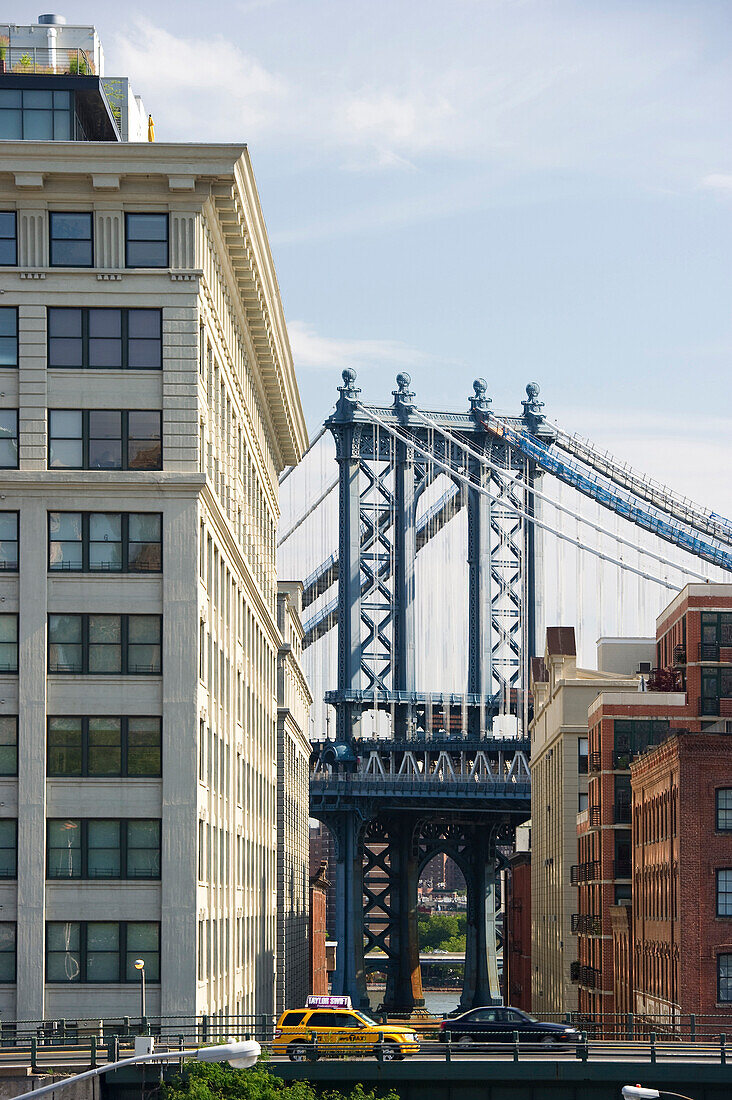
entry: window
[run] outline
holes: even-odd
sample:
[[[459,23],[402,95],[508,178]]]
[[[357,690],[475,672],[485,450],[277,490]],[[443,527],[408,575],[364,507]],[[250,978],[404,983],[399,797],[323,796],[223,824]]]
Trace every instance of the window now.
[[[160,513],[107,513],[49,512],[49,571],[84,572],[160,572],[162,567],[162,517]],[[0,513],[0,535],[2,535],[2,515],[18,515],[15,513]],[[2,569],[2,544],[0,540],[0,569]]]
[[[16,924],[9,922],[0,922],[0,982],[14,982],[16,978]]]
[[[54,820],[47,821],[47,879],[89,878],[124,879],[148,879],[160,877],[160,820],[128,820],[88,819]]]
[[[18,468],[18,412],[14,409],[0,409],[0,468]]]
[[[46,980],[50,983],[83,982],[139,982],[139,974],[134,967],[135,959],[142,958],[145,963],[145,974],[147,982],[160,982],[159,924],[152,922],[75,922],[47,922],[46,927]]]
[[[578,812],[581,813],[588,809],[588,794],[585,792],[579,792],[578,797]]]
[[[157,615],[53,614],[48,616],[48,670],[53,673],[84,674],[161,674],[161,617]],[[17,618],[14,616],[0,616],[0,621],[4,618]]]
[[[133,410],[129,411],[109,410],[49,410],[49,468],[84,469],[124,469],[133,470],[162,468],[161,416],[160,411]]]
[[[72,128],[72,101],[70,92],[39,89],[25,89],[10,88],[0,90],[0,139],[46,140],[69,140],[73,139]]]
[[[164,213],[156,213],[134,214],[130,213],[125,215],[125,253],[126,267],[168,267],[168,215]]]
[[[17,716],[0,716],[0,776],[16,776],[18,769],[18,760],[17,737],[18,721]]]
[[[162,771],[161,740],[161,719],[157,717],[58,717],[48,718],[47,747],[47,773],[49,777],[159,777]]]
[[[14,307],[0,307],[0,368],[16,368],[18,364],[18,310]],[[2,254],[2,242],[0,238],[0,257]],[[4,216],[0,213],[0,220]]]
[[[15,878],[17,874],[17,819],[0,819],[0,878]]]
[[[0,511],[0,572],[18,572],[19,525],[19,513]]]
[[[721,788],[716,790],[716,827],[717,831],[732,831],[732,788]]]
[[[162,312],[156,309],[68,308],[48,307],[48,364],[49,368],[132,369],[160,369],[162,365]]]
[[[717,871],[716,876],[717,880],[716,893],[717,900],[716,909],[716,915],[724,917],[732,917],[732,869],[722,869]]]
[[[0,672],[12,673],[18,671],[18,614],[0,614]]]
[[[79,213],[67,213],[51,212],[49,216],[50,224],[50,266],[93,267],[93,235],[92,222],[93,216],[91,212]]]
[[[17,266],[17,216],[15,212],[0,212],[0,266]],[[0,120],[2,119],[1,100],[0,102]]]
[[[588,737],[578,737],[578,774],[588,774]]]
[[[726,1003],[732,1002],[732,954],[720,954],[717,958],[718,982],[718,1001]]]

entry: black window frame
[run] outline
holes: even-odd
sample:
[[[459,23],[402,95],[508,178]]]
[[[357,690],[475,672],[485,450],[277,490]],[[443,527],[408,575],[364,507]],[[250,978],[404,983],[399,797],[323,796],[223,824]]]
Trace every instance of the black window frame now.
[[[727,1004],[732,1003],[732,953],[728,952],[722,952],[717,955],[717,1001],[721,1004]],[[729,995],[726,997],[722,997],[722,983],[723,979],[727,982]],[[722,976],[722,960],[726,960],[727,973]]]
[[[47,645],[47,673],[53,675],[127,676],[131,675],[162,676],[162,646],[163,642],[162,625],[163,616],[159,614],[135,614],[107,612],[95,613],[57,613],[52,612],[48,614]],[[52,643],[50,636],[50,618],[55,616],[76,617],[81,620],[81,647],[82,671],[51,668],[51,645],[65,643]],[[104,617],[120,619],[120,670],[110,671],[89,671],[90,645],[113,645],[117,643],[89,643],[89,621],[91,617],[98,618]],[[129,671],[131,663],[129,659],[129,646],[136,644],[160,645],[160,659],[159,668],[154,671],[140,671],[136,665],[134,672]],[[155,643],[138,643],[130,642],[130,620],[139,618],[156,619],[159,623],[159,641]]]
[[[16,633],[15,644],[16,652],[15,659],[15,663],[13,667],[5,667],[0,663],[0,675],[6,674],[10,675],[18,673],[19,644],[19,613],[3,612],[0,615],[0,619],[11,618],[15,619],[16,626],[15,635]],[[13,644],[1,640],[0,644]]]
[[[19,540],[20,518],[20,514],[19,510],[11,509],[1,509],[0,516],[9,515],[14,515],[16,518],[16,539],[6,539],[0,538],[0,546],[4,544],[15,544],[16,550],[14,563],[6,563],[5,559],[0,556],[0,573],[17,573],[19,570],[19,553],[20,545]]]
[[[18,226],[17,210],[0,210],[0,215],[12,216],[14,229],[12,237],[0,235],[0,241],[12,240],[14,244],[14,258],[12,262],[4,263],[0,257],[0,267],[18,267],[18,241],[17,224]]]
[[[170,267],[170,213],[165,211],[125,211],[124,243],[125,249],[125,268],[136,270],[163,270]],[[165,263],[152,265],[148,264],[144,265],[129,263],[129,246],[130,242],[129,229],[129,217],[142,217],[164,217],[166,222],[165,253]],[[132,244],[148,241],[157,242],[157,238],[140,238],[132,240]]]
[[[717,918],[726,919],[732,919],[732,867],[727,868],[717,868],[715,871],[715,914]],[[720,879],[723,874],[729,875],[728,888],[720,895]],[[720,896],[722,896],[728,899],[729,911],[720,912]]]
[[[0,955],[12,954],[13,958],[12,977],[8,978],[0,977],[0,984],[11,984],[15,982],[17,978],[17,923],[14,921],[2,921],[0,924],[0,929],[13,927],[13,945],[12,952],[4,950],[0,946]]]
[[[5,438],[8,438],[15,441],[15,462],[11,465],[4,465],[0,464],[0,469],[19,469],[19,410],[16,408],[2,408],[0,413],[13,413],[15,417],[15,421],[14,434]]]
[[[48,306],[47,311],[47,365],[49,369],[66,371],[84,369],[108,371],[112,370],[151,371],[163,370],[163,309],[154,307],[100,307]],[[115,312],[120,313],[120,366],[107,367],[89,364],[89,315],[91,310]],[[159,343],[160,347],[159,364],[155,366],[130,366],[130,342],[141,338],[129,336],[129,316],[131,312],[157,313],[160,323]],[[81,336],[68,338],[81,340],[81,365],[68,365],[51,363],[51,339],[60,339],[64,337],[53,337],[51,330],[51,321],[53,312],[79,311],[81,315]]]
[[[161,779],[163,772],[162,741],[163,720],[159,715],[77,715],[55,714],[47,716],[46,729],[46,778],[75,779],[83,778],[102,779],[127,779]],[[103,774],[89,771],[89,721],[99,718],[120,721],[120,770]],[[51,729],[51,723],[55,720],[73,720],[81,723],[79,746],[80,758],[80,771],[51,771],[50,766],[52,749],[49,744]],[[157,750],[159,757],[159,770],[152,772],[130,771],[130,732],[129,723],[136,720],[153,721],[158,722],[157,739]]]
[[[719,833],[732,833],[732,787],[722,787],[716,788],[715,795],[715,831]],[[730,813],[730,822],[729,826],[724,826],[720,825],[720,811]],[[730,795],[730,803],[729,807],[720,807],[720,795]]]
[[[84,269],[95,268],[94,211],[54,210],[49,212],[49,223],[48,227],[49,243],[49,267],[64,267]],[[54,258],[54,240],[53,225],[55,216],[66,217],[71,216],[85,216],[89,218],[90,234],[89,238],[81,238],[77,240],[89,240],[90,248],[90,263],[74,264],[56,262]],[[70,240],[75,240],[75,238],[56,238],[57,241]]]
[[[0,778],[13,778],[18,776],[18,715],[1,715],[0,722],[5,721],[12,721],[14,724],[14,742],[10,741],[6,743],[0,742],[0,754],[4,748],[10,748],[14,747],[14,758],[15,762],[13,771],[3,771],[0,767]]]
[[[161,846],[162,822],[160,818],[80,818],[65,817],[61,818],[47,818],[46,839],[46,881],[159,881],[161,877]],[[113,823],[119,826],[119,874],[89,874],[89,826],[91,822]],[[54,822],[78,822],[80,843],[79,847],[80,861],[79,874],[70,875],[50,874],[49,869],[51,848],[50,841],[50,827]],[[129,839],[130,825],[143,822],[147,824],[153,822],[158,825],[158,845],[157,849],[158,863],[156,874],[130,874],[129,857],[131,847]]]
[[[156,409],[125,410],[115,409],[54,409],[48,409],[48,428],[47,469],[52,470],[93,470],[141,472],[158,471],[163,469],[163,433],[162,410]],[[117,466],[89,466],[90,436],[89,416],[96,412],[119,413],[121,418],[120,425],[121,464]],[[129,418],[131,413],[155,413],[159,418],[159,438],[160,456],[158,465],[144,466],[130,465],[129,456],[130,435],[129,430]],[[51,448],[54,440],[78,439],[80,437],[58,436],[51,436],[51,415],[57,412],[66,412],[81,413],[82,425],[81,443],[82,449],[82,466],[71,466],[51,465]],[[116,442],[118,437],[110,437],[110,442]],[[131,437],[137,440],[143,437]]]
[[[12,314],[14,317],[14,334],[8,335],[0,335],[1,340],[14,340],[15,354],[13,363],[4,364],[0,363],[0,369],[17,370],[19,366],[19,310],[17,306],[10,306],[2,305],[0,308],[0,313]]]
[[[163,570],[163,535],[162,512],[67,511],[54,510],[47,512],[47,527],[48,535],[47,560],[49,573],[99,573],[107,575],[132,574],[160,574]],[[92,515],[118,516],[121,520],[121,569],[103,569],[90,566],[90,550],[92,543],[89,532],[90,528],[90,519]],[[51,515],[80,515],[82,525],[82,536],[80,541],[82,553],[82,563],[79,569],[53,567],[51,559],[51,542],[63,542],[67,540],[51,538]],[[160,545],[160,566],[156,568],[148,568],[130,567],[130,540],[129,536],[130,520],[131,516],[154,516],[160,520],[160,542],[147,541],[149,545]]]
[[[8,818],[2,817],[0,822],[11,823],[14,825],[14,840],[12,845],[4,845],[0,846],[0,851],[12,853],[12,869],[7,873],[4,868],[0,867],[0,881],[7,881],[17,879],[17,866],[18,862],[17,858],[18,848],[18,823],[17,818]]]
[[[104,984],[139,984],[139,976],[127,978],[128,932],[128,925],[148,925],[157,927],[157,951],[142,950],[138,953],[142,956],[157,955],[157,977],[151,977],[151,968],[146,966],[146,984],[151,985],[160,985],[160,930],[161,926],[159,921],[45,921],[44,947],[45,979],[47,984],[57,985]],[[50,925],[79,925],[79,980],[67,979],[53,979],[49,977],[49,964],[48,930]],[[88,928],[90,924],[116,925],[118,929],[118,975],[116,980],[105,977],[96,981],[88,977]],[[63,952],[54,952],[54,954],[66,954]]]

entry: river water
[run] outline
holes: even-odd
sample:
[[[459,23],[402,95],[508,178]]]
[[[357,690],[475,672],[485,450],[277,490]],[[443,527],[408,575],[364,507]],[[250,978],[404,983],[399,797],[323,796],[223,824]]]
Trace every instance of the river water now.
[[[456,1010],[460,997],[460,989],[453,992],[437,991],[424,991],[425,1008],[429,1013],[438,1016],[446,1015]],[[373,989],[368,991],[369,1003],[374,1012],[383,1001],[384,989]]]

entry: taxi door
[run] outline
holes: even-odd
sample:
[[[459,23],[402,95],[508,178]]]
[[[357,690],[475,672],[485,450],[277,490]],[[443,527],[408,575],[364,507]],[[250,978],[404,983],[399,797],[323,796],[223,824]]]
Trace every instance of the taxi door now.
[[[350,1049],[355,1053],[362,1053],[366,1050],[370,1051],[376,1038],[366,1026],[362,1020],[352,1012],[342,1011],[337,1013],[339,1031],[338,1040],[342,1053],[346,1054]]]

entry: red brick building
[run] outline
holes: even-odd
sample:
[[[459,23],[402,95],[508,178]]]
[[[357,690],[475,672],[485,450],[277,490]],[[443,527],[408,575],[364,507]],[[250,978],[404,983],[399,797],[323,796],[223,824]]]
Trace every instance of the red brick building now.
[[[310,992],[316,995],[327,995],[329,991],[329,977],[326,954],[326,934],[327,893],[330,883],[326,877],[327,863],[323,861],[314,875],[310,876],[310,910],[309,914]]]
[[[660,1027],[678,1025],[680,1016],[732,1014],[732,739],[724,734],[681,734],[636,759],[631,765],[633,830],[633,919],[632,1010]]]
[[[578,817],[578,863],[572,870],[572,882],[578,886],[578,957],[573,967],[573,978],[579,982],[579,1007],[582,1012],[610,1013],[627,1011],[626,1005],[637,1001],[630,991],[636,987],[644,998],[658,996],[646,990],[645,970],[640,979],[634,974],[635,965],[652,966],[652,989],[673,989],[665,975],[673,971],[662,940],[648,940],[658,945],[653,964],[626,945],[628,918],[614,908],[629,903],[638,879],[631,865],[636,850],[631,837],[631,760],[678,734],[732,733],[732,585],[697,584],[686,586],[657,618],[657,666],[649,675],[647,693],[601,693],[589,711],[589,759],[588,810]],[[673,855],[666,839],[654,841],[653,863],[642,880],[665,897],[672,879]],[[695,797],[677,794],[690,812],[703,812]],[[718,739],[721,758],[732,755],[732,739]],[[730,955],[730,980],[732,984],[732,959]],[[633,926],[633,939],[639,930]]]
[[[506,1004],[531,1012],[531,988],[532,984],[531,957],[531,852],[517,852],[510,860],[510,868],[505,876],[506,894],[504,909],[505,916],[504,941],[504,1000]]]

